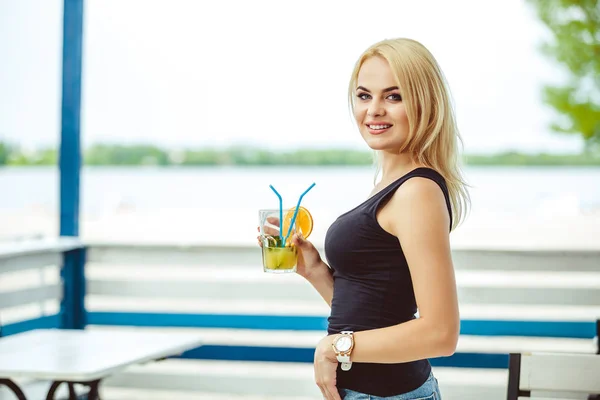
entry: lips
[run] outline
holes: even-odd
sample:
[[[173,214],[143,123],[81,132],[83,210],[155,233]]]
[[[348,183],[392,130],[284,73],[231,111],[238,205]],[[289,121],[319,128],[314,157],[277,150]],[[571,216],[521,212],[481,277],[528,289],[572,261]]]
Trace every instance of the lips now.
[[[365,124],[367,128],[371,134],[376,135],[383,133],[390,129],[393,125],[392,124],[384,123],[369,123]]]

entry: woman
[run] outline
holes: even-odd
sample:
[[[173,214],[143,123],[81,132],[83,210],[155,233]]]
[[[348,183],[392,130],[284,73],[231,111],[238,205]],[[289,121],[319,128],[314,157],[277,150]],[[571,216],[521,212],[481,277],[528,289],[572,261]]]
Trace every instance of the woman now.
[[[361,55],[355,66],[349,85],[349,101],[360,132],[367,145],[376,152],[377,175],[381,177],[368,199],[339,217],[326,232],[325,244],[328,266],[311,243],[297,236],[293,241],[300,250],[298,273],[307,279],[331,307],[327,336],[316,347],[314,359],[315,380],[326,400],[396,399],[441,399],[437,380],[432,374],[428,358],[448,356],[454,353],[459,335],[460,322],[454,273],[448,235],[464,218],[470,200],[459,169],[457,149],[460,139],[446,82],[436,60],[423,45],[411,39],[393,39],[374,44]]]

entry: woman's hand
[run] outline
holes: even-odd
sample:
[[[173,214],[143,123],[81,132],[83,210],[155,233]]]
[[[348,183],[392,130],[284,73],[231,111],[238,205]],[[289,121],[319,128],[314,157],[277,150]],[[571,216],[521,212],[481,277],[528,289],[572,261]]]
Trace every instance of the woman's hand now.
[[[315,350],[314,361],[314,366],[315,380],[323,395],[323,398],[327,400],[342,400],[336,386],[336,374],[338,363],[335,353],[333,350],[332,345],[335,335],[330,335],[325,337],[320,341]]]
[[[298,248],[297,273],[307,279],[319,272],[328,271],[327,265],[323,262],[319,253],[315,246],[310,242],[306,240],[299,234],[294,234],[292,238],[292,243]],[[264,231],[267,235],[279,236],[279,230],[265,224]],[[267,218],[267,223],[277,227],[279,226],[279,219],[274,217]],[[262,247],[260,236],[257,237],[258,244]],[[260,232],[260,226],[256,229]]]

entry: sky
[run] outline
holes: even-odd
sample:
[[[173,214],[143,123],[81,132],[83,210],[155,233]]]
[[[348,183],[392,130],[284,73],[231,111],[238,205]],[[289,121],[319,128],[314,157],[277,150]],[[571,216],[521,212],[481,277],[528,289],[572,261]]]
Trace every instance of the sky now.
[[[366,149],[349,113],[346,95],[348,80],[355,61],[367,46],[384,38],[409,37],[422,42],[434,54],[447,78],[454,97],[458,123],[466,153],[488,153],[511,150],[530,152],[577,152],[583,147],[578,136],[553,134],[548,127],[555,113],[541,102],[541,89],[545,83],[560,83],[565,74],[539,51],[539,46],[548,33],[535,16],[533,9],[523,0],[392,0],[304,1],[229,0],[209,1],[189,0],[85,0],[82,112],[82,138],[84,146],[100,142],[125,143],[151,143],[175,148],[186,147],[244,145],[265,147],[275,150],[302,147],[336,147]],[[62,0],[0,0],[0,138],[31,148],[56,144],[60,134],[60,91],[62,32]]]

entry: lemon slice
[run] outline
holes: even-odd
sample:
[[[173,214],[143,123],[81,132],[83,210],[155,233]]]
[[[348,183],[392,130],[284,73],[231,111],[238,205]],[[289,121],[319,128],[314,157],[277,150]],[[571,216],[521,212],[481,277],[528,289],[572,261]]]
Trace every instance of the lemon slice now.
[[[313,228],[313,219],[311,214],[306,208],[301,206],[298,211],[295,222],[296,230],[300,232],[304,238],[308,238],[312,232]],[[295,206],[287,211],[283,218],[283,235],[287,234],[287,230],[288,230],[295,212],[296,208]],[[288,238],[289,241],[292,238]]]

